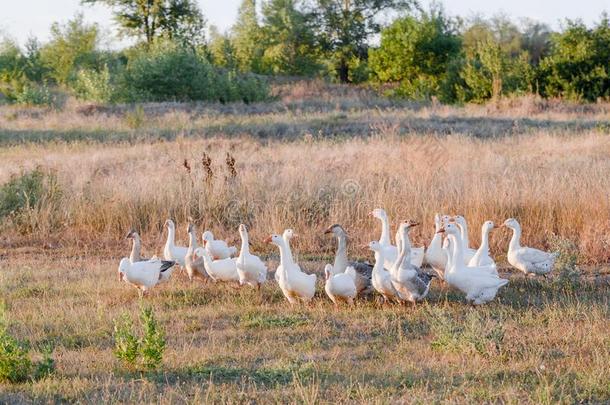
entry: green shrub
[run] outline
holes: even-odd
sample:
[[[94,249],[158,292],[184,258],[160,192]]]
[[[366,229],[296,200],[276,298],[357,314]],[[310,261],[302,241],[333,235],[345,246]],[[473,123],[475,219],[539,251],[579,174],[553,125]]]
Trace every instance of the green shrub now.
[[[35,170],[12,176],[9,181],[0,187],[0,217],[18,213],[23,210],[33,208],[43,197],[45,190],[44,180],[45,175],[41,169],[35,169]]]
[[[29,349],[25,343],[17,340],[9,334],[4,323],[0,327],[0,381],[15,383],[27,380],[30,374],[32,367],[32,363],[29,357]]]
[[[117,96],[117,91],[112,79],[110,71],[106,65],[101,71],[91,70],[80,70],[77,74],[73,86],[73,88],[77,96],[82,99],[102,103],[109,103],[115,101]]]
[[[126,366],[130,368],[152,370],[157,369],[161,363],[166,344],[163,330],[162,329],[155,318],[152,308],[148,308],[142,307],[140,315],[140,325],[142,329],[142,336],[138,339],[133,329],[133,322],[130,316],[125,314],[115,321],[114,332],[115,347],[114,352],[115,356]]]
[[[168,41],[159,41],[148,49],[140,49],[133,51],[119,81],[118,95],[121,101],[131,102],[146,101],[215,101],[226,102],[239,101],[250,102],[266,100],[269,96],[269,89],[268,84],[257,76],[244,74],[240,75],[213,67],[205,58],[191,49],[182,46]]]
[[[26,83],[20,91],[16,92],[14,101],[18,104],[34,106],[50,106],[54,105],[55,99],[49,88],[45,85],[39,85],[31,83]]]

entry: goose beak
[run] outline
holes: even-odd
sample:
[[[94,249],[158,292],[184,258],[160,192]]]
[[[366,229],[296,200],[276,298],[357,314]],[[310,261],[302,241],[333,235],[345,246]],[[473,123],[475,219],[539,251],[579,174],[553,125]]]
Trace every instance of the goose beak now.
[[[446,232],[444,228],[442,228],[435,233],[445,233]]]
[[[204,248],[207,244],[207,240],[204,239],[203,242],[202,241]]]
[[[492,229],[497,229],[502,227],[503,225],[502,226],[494,225]]]
[[[328,227],[330,228],[327,228],[324,232],[324,234],[328,234],[332,233],[332,228]]]
[[[119,271],[118,274],[118,280],[119,282],[123,281],[123,277],[124,277],[123,273]]]
[[[262,241],[265,243],[270,243],[272,242],[272,238],[273,237],[269,236]]]

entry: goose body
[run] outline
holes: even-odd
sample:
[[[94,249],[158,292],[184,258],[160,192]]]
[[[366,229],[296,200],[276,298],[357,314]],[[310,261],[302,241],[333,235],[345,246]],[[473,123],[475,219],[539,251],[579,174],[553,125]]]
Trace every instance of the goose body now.
[[[229,246],[224,240],[218,240],[214,239],[214,235],[209,231],[205,231],[202,236],[203,240],[203,244],[205,248],[208,252],[211,257],[215,260],[220,259],[224,259],[235,256],[237,253],[237,248],[233,246]]]
[[[205,268],[205,262],[203,257],[195,257],[195,250],[198,249],[196,237],[196,232],[195,227],[191,224],[188,225],[187,232],[189,235],[189,246],[187,250],[187,254],[185,256],[185,266],[189,280],[193,280],[194,277],[199,278],[207,282],[210,277]]]
[[[375,263],[372,272],[372,285],[377,292],[383,296],[385,304],[393,300],[398,300],[398,294],[392,283],[390,273],[385,269],[384,264],[383,248],[378,241],[373,241],[369,243],[369,249],[373,251],[375,255]]]
[[[290,244],[290,240],[294,237],[296,236],[296,235],[292,229],[289,228],[284,230],[282,237],[284,241],[287,248],[286,250],[287,250],[286,254],[289,261],[294,262],[292,255]],[[282,271],[282,264],[280,263],[276,270],[274,275],[274,279],[279,283],[279,281],[280,275]]]
[[[558,254],[557,252],[553,253],[546,252],[533,248],[520,246],[521,227],[516,219],[510,218],[505,221],[503,226],[512,229],[513,233],[509,245],[507,257],[510,264],[521,271],[525,274],[546,275],[553,270]]]
[[[382,231],[379,242],[383,249],[384,265],[387,270],[392,267],[398,255],[398,248],[391,244],[390,235],[390,226],[387,214],[384,209],[378,208],[370,212],[370,215],[380,220],[382,224]],[[411,252],[410,259],[412,264],[418,267],[422,266],[424,258],[424,248],[413,248]]]
[[[244,224],[240,224],[238,229],[242,240],[241,249],[236,261],[237,273],[238,273],[240,285],[248,284],[255,287],[260,288],[261,284],[265,282],[267,278],[267,267],[263,261],[257,256],[250,253],[249,248],[249,237],[246,226]]]
[[[373,266],[367,263],[348,261],[347,250],[347,233],[340,225],[336,224],[329,227],[324,234],[333,234],[337,239],[337,249],[334,262],[331,267],[331,271],[333,275],[344,273],[349,272],[353,279],[356,286],[356,296],[365,295],[373,292],[372,279],[372,272]]]
[[[355,271],[353,267],[350,267],[348,273],[341,273],[333,274],[332,265],[327,264],[325,268],[325,276],[326,280],[325,285],[325,291],[328,296],[336,306],[342,301],[350,305],[353,305],[353,301],[356,296],[357,292],[356,286],[353,278]]]
[[[202,257],[204,260],[205,269],[210,278],[216,282],[238,282],[239,278],[236,265],[236,259],[232,258],[213,260],[205,248],[200,247],[195,250],[194,255],[195,259]]]
[[[422,272],[408,260],[405,259],[410,256],[410,241],[408,236],[408,232],[411,227],[419,224],[411,221],[402,223],[399,228],[400,238],[399,254],[395,262],[390,271],[391,281],[396,291],[399,298],[403,301],[408,301],[414,303],[423,300],[427,295],[429,290],[432,277]]]
[[[175,262],[171,261],[153,260],[133,262],[128,258],[123,258],[119,264],[119,278],[138,288],[140,295],[145,293],[160,282],[165,273],[169,273],[167,277],[171,274]]]
[[[487,303],[494,299],[499,289],[504,285],[508,284],[508,280],[500,278],[497,274],[490,273],[488,268],[482,267],[467,267],[464,263],[464,258],[463,253],[464,247],[460,232],[455,224],[448,222],[440,232],[446,232],[451,245],[449,249],[452,253],[449,263],[448,269],[445,273],[445,281],[453,287],[465,293],[467,301],[475,305],[479,305]]]
[[[307,274],[301,271],[300,266],[292,261],[292,255],[282,236],[278,235],[271,235],[264,241],[278,246],[280,253],[280,266],[278,267],[279,277],[279,285],[284,295],[291,304],[299,302],[309,303],[315,294],[316,274]]]
[[[175,226],[174,222],[170,218],[164,223],[168,229],[168,235],[164,249],[164,259],[170,261],[174,261],[181,266],[185,266],[185,259],[188,249],[185,247],[175,245]]]

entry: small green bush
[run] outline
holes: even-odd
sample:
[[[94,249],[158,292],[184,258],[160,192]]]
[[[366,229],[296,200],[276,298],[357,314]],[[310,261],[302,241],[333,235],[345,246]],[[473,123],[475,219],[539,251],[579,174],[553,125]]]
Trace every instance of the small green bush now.
[[[142,329],[142,336],[138,339],[133,329],[133,322],[131,318],[128,314],[123,314],[120,318],[115,321],[114,330],[114,334],[115,346],[114,353],[118,360],[128,367],[134,369],[140,369],[153,370],[158,368],[161,364],[166,344],[163,330],[158,323],[151,307],[142,307],[140,315],[140,325]]]
[[[45,191],[45,184],[44,186],[45,175],[41,169],[35,169],[35,170],[17,175],[12,176],[9,181],[0,187],[0,218],[8,215],[17,213],[25,209],[32,209],[42,198]]]
[[[73,88],[77,96],[82,99],[102,103],[107,103],[114,102],[117,97],[117,90],[112,80],[111,73],[106,65],[102,70],[98,71],[94,70],[80,70],[77,74],[73,86]]]
[[[30,83],[26,83],[21,90],[16,92],[14,96],[15,98],[15,103],[24,105],[35,106],[53,106],[55,102],[55,98],[48,87],[44,84],[40,85]]]
[[[20,342],[10,335],[7,330],[5,325],[0,325],[0,381],[15,383],[22,382],[28,379],[32,369],[32,363],[29,357],[29,349],[24,342]]]

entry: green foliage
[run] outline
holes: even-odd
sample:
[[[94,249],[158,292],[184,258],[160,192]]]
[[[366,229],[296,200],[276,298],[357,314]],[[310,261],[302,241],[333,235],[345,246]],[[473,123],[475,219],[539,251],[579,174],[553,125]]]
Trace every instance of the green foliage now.
[[[542,95],[552,97],[563,97],[576,100],[594,101],[598,98],[610,98],[610,20],[605,13],[598,24],[592,28],[588,28],[580,21],[568,21],[567,26],[564,32],[553,35],[551,49],[549,56],[542,60],[540,78]]]
[[[13,95],[15,103],[24,105],[35,106],[50,106],[54,105],[55,99],[49,88],[45,85],[39,85],[31,82],[27,82],[17,91]]]
[[[55,361],[52,356],[53,350],[53,345],[47,345],[42,348],[42,360],[36,364],[34,375],[34,379],[40,379],[50,375],[54,373],[55,369]]]
[[[237,67],[237,63],[235,55],[235,50],[230,38],[230,37],[219,32],[215,26],[210,26],[210,40],[207,48],[211,61],[215,66],[231,70],[235,70]]]
[[[381,32],[381,43],[379,48],[370,52],[369,64],[377,80],[384,82],[400,82],[400,87],[393,93],[399,96],[417,99],[426,99],[441,94],[441,85],[445,81],[450,62],[459,55],[461,44],[452,21],[445,17],[442,10],[433,10],[428,13],[421,13],[420,17],[408,16],[397,20]]]
[[[44,179],[45,175],[43,171],[37,168],[33,171],[11,176],[8,182],[0,187],[0,218],[8,215],[17,213],[23,210],[33,208],[43,197],[45,190]]]
[[[372,35],[380,32],[381,28],[378,17],[382,12],[404,10],[415,3],[409,0],[358,0],[346,1],[324,0],[311,0],[306,2],[316,37],[320,47],[325,56],[333,65],[336,76],[343,83],[350,81],[350,62],[353,67],[353,59],[366,60],[368,49],[368,41]]]
[[[75,18],[62,25],[58,23],[54,23],[51,27],[51,40],[40,49],[40,60],[49,70],[49,76],[56,82],[60,84],[66,84],[73,79],[78,70],[83,69],[92,69],[97,67],[100,62],[100,54],[97,50],[99,43],[99,27],[95,24],[86,24],[82,14],[77,14]]]
[[[108,66],[104,66],[102,70],[98,71],[90,69],[91,70],[81,70],[77,73],[75,81],[72,87],[79,98],[86,100],[104,103],[114,102],[117,97],[117,90],[110,72]]]
[[[262,58],[264,50],[263,41],[263,33],[261,28],[258,23],[256,11],[256,0],[243,0],[238,11],[237,21],[232,28],[232,43],[235,51],[234,53],[238,69],[243,72],[253,72],[260,73],[263,71],[262,64]]]
[[[114,9],[114,17],[123,34],[140,38],[144,38],[147,44],[151,44],[156,40],[162,37],[193,47],[202,45],[204,41],[205,20],[195,0],[82,0],[82,4],[103,4]]]
[[[577,266],[579,258],[579,250],[577,245],[572,241],[557,235],[553,235],[550,240],[550,247],[551,251],[559,253],[555,263],[554,272],[559,274],[558,282],[565,288],[577,287],[579,284],[581,274]]]
[[[7,327],[4,314],[4,309],[0,315],[0,381],[14,383],[22,382],[28,379],[32,368],[32,363],[29,357],[29,348],[24,342],[20,342],[8,333]]]
[[[115,322],[113,335],[115,342],[114,354],[123,364],[130,368],[152,370],[157,369],[161,363],[166,344],[163,330],[159,325],[155,318],[152,308],[142,307],[140,315],[140,325],[142,329],[141,337],[137,338],[133,329],[133,321],[129,315],[124,314]]]
[[[187,101],[200,100],[225,102],[238,101],[251,102],[263,100],[269,97],[269,90],[267,84],[262,80],[250,75],[240,75],[214,68],[205,58],[190,49],[169,41],[159,41],[148,49],[137,50],[130,58],[122,76],[119,80],[119,99],[125,101]]]
[[[271,0],[263,4],[263,31],[265,47],[262,61],[265,71],[274,74],[311,76],[319,72],[321,68],[319,61],[319,52],[316,46],[315,35],[309,25],[308,16],[297,8],[295,0]]]

